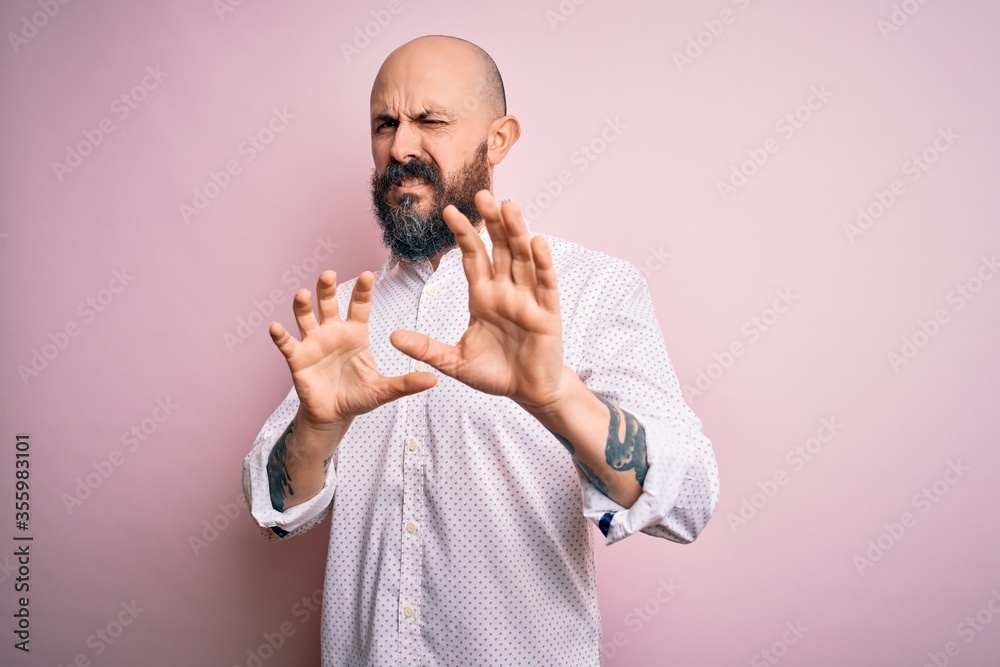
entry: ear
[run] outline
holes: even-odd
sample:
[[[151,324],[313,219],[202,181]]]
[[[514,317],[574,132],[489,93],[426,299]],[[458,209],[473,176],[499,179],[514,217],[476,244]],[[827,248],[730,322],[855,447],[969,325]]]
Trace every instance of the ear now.
[[[520,136],[520,123],[512,114],[496,118],[490,125],[487,136],[488,159],[492,167],[499,164]]]

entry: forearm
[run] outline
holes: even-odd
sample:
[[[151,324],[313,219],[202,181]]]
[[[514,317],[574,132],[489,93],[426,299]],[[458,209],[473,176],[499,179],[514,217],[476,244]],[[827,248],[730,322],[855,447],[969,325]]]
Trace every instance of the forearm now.
[[[333,454],[349,427],[350,421],[327,428],[316,428],[303,420],[300,411],[289,425],[271,450],[267,465],[267,474],[272,505],[276,511],[283,511],[307,501],[315,496],[323,487]]]
[[[591,391],[573,371],[566,366],[564,373],[566,388],[560,400],[544,408],[525,408],[544,426],[556,436],[573,456],[583,472],[598,489],[621,506],[628,508],[639,498],[648,467],[644,429],[632,415]]]

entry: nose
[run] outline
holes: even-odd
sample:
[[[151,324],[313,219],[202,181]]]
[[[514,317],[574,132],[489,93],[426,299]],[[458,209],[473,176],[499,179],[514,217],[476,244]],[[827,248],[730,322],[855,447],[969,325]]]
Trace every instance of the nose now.
[[[401,120],[395,129],[390,152],[392,158],[401,163],[406,162],[411,159],[420,157],[420,136],[413,123],[403,120]]]

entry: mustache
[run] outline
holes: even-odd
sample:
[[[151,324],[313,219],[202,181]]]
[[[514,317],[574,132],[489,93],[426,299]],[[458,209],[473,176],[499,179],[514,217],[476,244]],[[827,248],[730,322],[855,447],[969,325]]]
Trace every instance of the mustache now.
[[[416,159],[403,163],[395,161],[389,164],[379,180],[380,189],[387,189],[403,178],[412,177],[423,178],[430,185],[437,185],[440,179],[439,171],[435,165],[427,161]]]

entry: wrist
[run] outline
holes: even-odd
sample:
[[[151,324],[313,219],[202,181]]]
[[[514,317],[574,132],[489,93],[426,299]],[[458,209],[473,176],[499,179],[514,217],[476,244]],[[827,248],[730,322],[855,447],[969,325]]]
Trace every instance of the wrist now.
[[[354,418],[340,419],[332,422],[314,423],[305,415],[301,406],[291,425],[292,431],[287,445],[288,453],[304,463],[311,464],[324,461],[331,455],[345,435]]]
[[[526,411],[537,419],[550,430],[561,432],[562,428],[573,418],[574,406],[578,406],[592,397],[592,393],[572,369],[564,365],[562,369],[558,388],[544,403],[538,404],[519,403]]]

